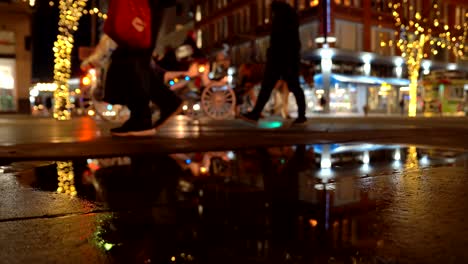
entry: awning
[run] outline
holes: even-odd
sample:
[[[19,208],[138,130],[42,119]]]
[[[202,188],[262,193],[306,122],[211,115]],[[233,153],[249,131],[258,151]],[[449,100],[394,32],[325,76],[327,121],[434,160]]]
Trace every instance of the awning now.
[[[409,80],[397,78],[387,78],[371,76],[362,76],[350,75],[334,74],[330,74],[330,84],[333,86],[338,83],[352,83],[370,85],[381,85],[385,83],[396,86],[407,86],[410,84]],[[321,86],[323,83],[323,78],[322,74],[316,74],[314,77],[314,81],[315,85]]]

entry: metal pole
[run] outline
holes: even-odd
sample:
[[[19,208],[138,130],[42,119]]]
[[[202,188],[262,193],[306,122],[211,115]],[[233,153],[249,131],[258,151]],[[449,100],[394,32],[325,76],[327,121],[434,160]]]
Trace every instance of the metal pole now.
[[[327,32],[328,16],[327,18],[328,6],[327,8],[328,2],[330,0],[324,0],[323,2],[322,0],[323,18],[323,26],[322,24],[323,29],[324,43],[324,48],[327,44]]]

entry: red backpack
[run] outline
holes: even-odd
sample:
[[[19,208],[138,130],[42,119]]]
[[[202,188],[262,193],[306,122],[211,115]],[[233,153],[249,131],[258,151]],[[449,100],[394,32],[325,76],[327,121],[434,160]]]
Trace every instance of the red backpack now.
[[[120,45],[135,48],[150,48],[152,40],[151,21],[151,11],[149,5],[148,0],[112,0],[109,2],[108,17],[104,24],[104,33],[105,33]]]

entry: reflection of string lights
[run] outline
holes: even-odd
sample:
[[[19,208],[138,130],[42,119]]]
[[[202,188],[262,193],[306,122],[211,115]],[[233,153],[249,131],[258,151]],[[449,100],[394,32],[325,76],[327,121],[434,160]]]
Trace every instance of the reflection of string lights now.
[[[57,191],[59,193],[63,193],[67,194],[71,196],[76,196],[77,194],[76,187],[75,189],[74,182],[74,178],[73,163],[70,161],[66,162],[56,162],[57,166],[58,180],[59,181]]]
[[[408,169],[414,168],[418,168],[418,161],[417,156],[418,156],[416,147],[414,146],[410,146],[408,149],[405,166]]]

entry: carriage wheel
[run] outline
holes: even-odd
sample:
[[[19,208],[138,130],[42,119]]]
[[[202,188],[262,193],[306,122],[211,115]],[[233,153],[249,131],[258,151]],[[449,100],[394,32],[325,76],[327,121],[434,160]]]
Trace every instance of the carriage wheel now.
[[[205,113],[210,117],[218,120],[225,119],[233,115],[235,110],[236,102],[235,94],[233,90],[228,86],[222,86],[220,87],[211,87],[204,89],[204,90],[201,96],[201,101],[202,107]]]

